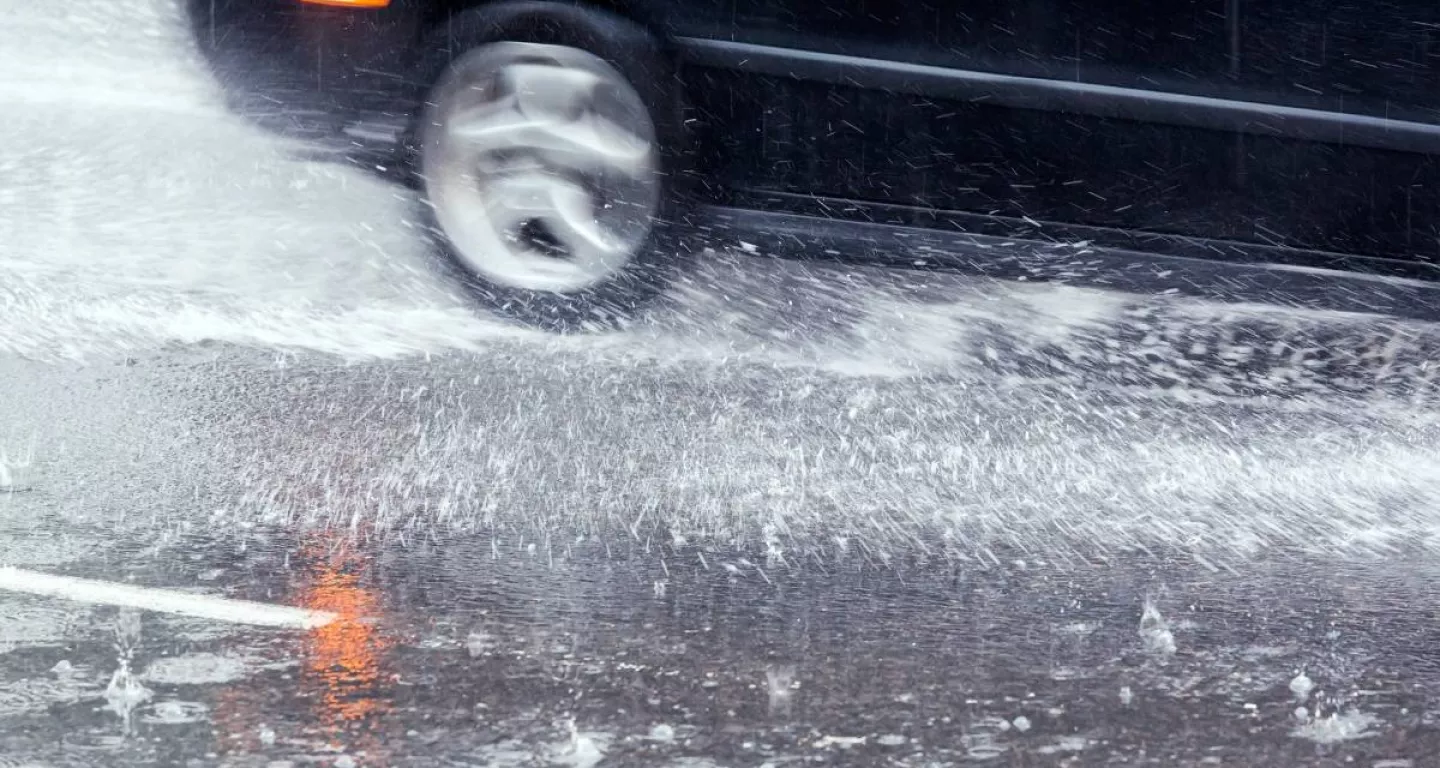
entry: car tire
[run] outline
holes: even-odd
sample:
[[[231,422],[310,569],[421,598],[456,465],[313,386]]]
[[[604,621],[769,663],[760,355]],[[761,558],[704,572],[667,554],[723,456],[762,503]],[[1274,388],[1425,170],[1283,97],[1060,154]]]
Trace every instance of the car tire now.
[[[687,208],[682,185],[686,152],[675,68],[654,37],[638,24],[610,13],[580,5],[539,1],[490,4],[459,12],[433,32],[420,76],[430,89],[411,138],[425,216],[441,250],[476,298],[502,316],[548,330],[567,331],[614,327],[635,315],[670,283],[687,254],[680,233]]]

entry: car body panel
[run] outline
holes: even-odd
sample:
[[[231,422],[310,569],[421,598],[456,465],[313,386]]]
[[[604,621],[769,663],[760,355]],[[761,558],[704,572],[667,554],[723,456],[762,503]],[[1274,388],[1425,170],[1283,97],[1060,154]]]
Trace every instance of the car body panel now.
[[[777,77],[698,73],[701,120],[708,123],[707,144],[721,146],[714,169],[727,189],[914,207],[922,220],[934,212],[955,211],[996,216],[1021,226],[1071,224],[1311,251],[1332,252],[1361,257],[1428,262],[1440,257],[1440,232],[1436,231],[1440,169],[1436,155],[1217,130],[1038,109],[1016,109],[976,100],[948,99]],[[1430,271],[1416,263],[1416,274]]]

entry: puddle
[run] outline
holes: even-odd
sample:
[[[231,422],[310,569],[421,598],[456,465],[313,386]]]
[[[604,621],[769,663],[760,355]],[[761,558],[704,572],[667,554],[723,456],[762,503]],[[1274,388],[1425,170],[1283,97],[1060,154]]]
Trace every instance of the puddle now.
[[[248,667],[245,661],[237,657],[206,653],[199,653],[182,656],[158,659],[151,662],[141,675],[141,679],[148,683],[164,685],[200,685],[228,683],[245,677]]]

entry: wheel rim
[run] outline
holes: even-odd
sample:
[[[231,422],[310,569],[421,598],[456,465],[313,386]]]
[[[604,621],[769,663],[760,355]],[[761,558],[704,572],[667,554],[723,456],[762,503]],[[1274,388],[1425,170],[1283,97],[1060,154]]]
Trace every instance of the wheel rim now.
[[[624,271],[648,237],[659,205],[661,184],[654,126],[641,98],[617,70],[589,52],[562,46],[506,42],[478,47],[456,60],[439,83],[427,107],[422,138],[422,173],[429,203],[459,260],[490,282],[517,289],[569,293],[584,291]]]

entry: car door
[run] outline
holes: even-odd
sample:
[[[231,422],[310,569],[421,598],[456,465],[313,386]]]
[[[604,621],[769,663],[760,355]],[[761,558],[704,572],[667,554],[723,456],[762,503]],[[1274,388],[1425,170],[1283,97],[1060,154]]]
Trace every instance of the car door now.
[[[1052,83],[1199,91],[1228,71],[1226,19],[1209,11],[1214,0],[1179,0],[1169,3],[1117,3],[1095,0],[928,0],[900,3],[883,0],[735,0],[733,19],[708,32],[731,46],[732,65],[728,87],[702,90],[723,95],[724,103],[705,103],[702,115],[723,126],[715,135],[728,149],[722,176],[743,191],[804,200],[814,194],[870,206],[863,216],[899,221],[924,221],[938,211],[965,211],[1013,219],[1131,227],[1153,223],[1188,205],[1195,177],[1223,176],[1212,150],[1141,121],[1109,122],[1065,109],[1041,86]],[[724,64],[722,55],[711,55],[705,63]]]
[[[1273,104],[1287,109],[1312,110],[1323,116],[1312,120],[1324,141],[1306,141],[1306,132],[1292,129],[1306,120],[1272,120],[1273,130],[1245,136],[1246,192],[1254,201],[1255,238],[1273,237],[1283,244],[1342,253],[1433,263],[1440,258],[1440,87],[1440,5],[1417,0],[1354,4],[1340,0],[1237,0],[1240,9],[1235,44],[1236,72],[1221,95]]]
[[[691,34],[710,38],[690,58],[708,66],[698,115],[721,151],[712,168],[743,203],[888,222],[934,224],[952,214],[978,215],[1022,234],[1132,243],[1138,233],[1149,247],[1231,258],[1279,258],[1296,249],[1382,255],[1433,250],[1433,227],[1419,223],[1433,208],[1433,162],[1425,152],[1440,146],[1417,119],[1433,113],[1434,75],[1432,9],[1406,0],[1380,14],[1325,0],[1174,0],[1164,3],[1117,0],[967,0],[735,0],[723,3]],[[1338,40],[1366,61],[1345,62],[1330,47]],[[1362,113],[1341,95],[1347,89],[1368,93]],[[1271,248],[1259,257],[1225,243]],[[1388,26],[1386,35],[1366,36],[1367,25]],[[1393,72],[1377,79],[1365,73],[1376,66]],[[978,226],[963,216],[947,225]],[[1324,88],[1340,71],[1348,80]],[[1387,108],[1411,122],[1386,119]]]

